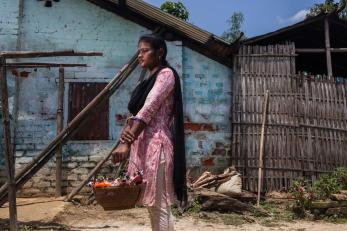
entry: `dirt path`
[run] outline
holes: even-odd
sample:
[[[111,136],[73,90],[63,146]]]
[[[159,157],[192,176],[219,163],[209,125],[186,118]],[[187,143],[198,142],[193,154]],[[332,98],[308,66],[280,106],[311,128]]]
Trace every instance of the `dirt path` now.
[[[109,231],[113,230],[126,231],[151,231],[149,218],[145,208],[139,208],[122,211],[104,211],[98,206],[82,206],[84,207],[69,206],[65,212],[59,214],[55,219],[56,222],[78,230],[89,230],[89,229],[101,231],[102,230]],[[207,219],[198,215],[194,216],[175,217],[175,230],[186,231],[205,231],[224,230],[247,231],[265,231],[272,230],[309,231],[338,231],[347,230],[347,224],[335,224],[323,222],[308,222],[304,221],[289,223],[283,223],[279,225],[269,227],[256,223],[234,226],[236,225],[228,225]]]
[[[78,230],[109,231],[113,230],[120,231],[151,231],[150,224],[146,208],[141,208],[119,211],[104,211],[100,206],[96,205],[82,206],[64,202],[60,199],[50,198],[28,198],[26,199],[18,199],[18,219],[21,223],[21,227],[26,228],[23,230],[67,230],[80,231]],[[347,224],[336,224],[324,222],[313,222],[303,221],[290,223],[286,222],[266,224],[261,224],[256,220],[249,219],[251,223],[241,224],[239,215],[236,215],[221,219],[222,215],[215,213],[202,213],[197,214],[180,216],[175,216],[175,229],[182,231],[210,231],[219,230],[252,231],[284,230],[293,231],[338,231],[347,230]],[[5,230],[5,226],[8,216],[8,207],[0,208],[0,230]],[[229,225],[238,223],[241,225]]]

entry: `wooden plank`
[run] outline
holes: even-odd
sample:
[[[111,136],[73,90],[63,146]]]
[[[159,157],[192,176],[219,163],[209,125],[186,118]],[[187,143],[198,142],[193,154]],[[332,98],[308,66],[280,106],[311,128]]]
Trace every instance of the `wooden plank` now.
[[[13,68],[36,68],[43,67],[41,68],[56,67],[87,67],[87,64],[63,63],[47,63],[29,62],[13,62],[9,63],[9,61],[6,65],[6,67]]]
[[[17,218],[16,195],[15,172],[15,165],[13,152],[13,148],[11,142],[10,124],[10,120],[8,102],[8,92],[6,70],[6,61],[4,57],[0,57],[0,79],[2,115],[3,126],[4,146],[4,151],[6,171],[8,188],[9,213],[10,223],[10,230],[14,231],[18,230]]]
[[[326,51],[326,49],[320,48],[299,48],[295,49],[295,52],[298,53],[325,53]],[[347,53],[347,48],[330,48],[330,51],[336,53]]]
[[[84,52],[77,52],[73,50],[64,50],[60,51],[4,51],[0,52],[0,56],[6,58],[29,58],[48,57],[67,56],[101,56],[104,54],[101,52],[96,52],[92,51]]]

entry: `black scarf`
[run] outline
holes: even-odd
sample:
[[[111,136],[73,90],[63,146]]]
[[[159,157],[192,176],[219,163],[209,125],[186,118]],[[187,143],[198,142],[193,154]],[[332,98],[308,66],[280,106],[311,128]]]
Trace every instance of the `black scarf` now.
[[[181,90],[180,79],[178,74],[175,69],[169,66],[163,66],[156,71],[153,75],[139,83],[131,94],[131,98],[128,105],[128,110],[135,116],[143,106],[145,102],[147,96],[154,85],[157,76],[160,71],[164,68],[169,67],[173,71],[175,79],[174,98],[174,122],[173,126],[174,152],[174,171],[173,175],[174,185],[175,192],[179,201],[183,204],[187,202],[186,174],[185,144],[184,137],[183,110],[182,94]]]

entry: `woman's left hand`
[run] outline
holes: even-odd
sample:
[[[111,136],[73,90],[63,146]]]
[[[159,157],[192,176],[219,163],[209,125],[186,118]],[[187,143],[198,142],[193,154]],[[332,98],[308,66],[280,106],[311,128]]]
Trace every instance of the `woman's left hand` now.
[[[130,129],[128,130],[124,130],[121,135],[120,138],[120,142],[123,143],[132,144],[136,138],[134,134],[130,131]]]

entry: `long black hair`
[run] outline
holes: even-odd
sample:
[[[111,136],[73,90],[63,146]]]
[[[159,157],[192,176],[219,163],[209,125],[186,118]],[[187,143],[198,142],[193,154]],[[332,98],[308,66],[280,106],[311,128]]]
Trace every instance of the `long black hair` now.
[[[156,72],[151,77],[144,80],[139,84],[137,86],[132,93],[128,108],[133,115],[136,115],[143,106],[147,96],[154,85],[158,73],[164,68],[168,67],[173,71],[175,79],[174,98],[174,112],[173,110],[174,122],[172,128],[173,137],[174,143],[173,147],[174,151],[174,168],[173,177],[174,187],[177,198],[183,206],[187,201],[186,172],[185,146],[183,116],[183,104],[180,80],[179,76],[175,69],[168,65],[166,59],[167,51],[167,47],[164,39],[155,34],[150,34],[148,35],[144,35],[140,37],[139,42],[148,42],[152,48],[157,51],[162,48],[164,51],[160,60],[160,66]]]

